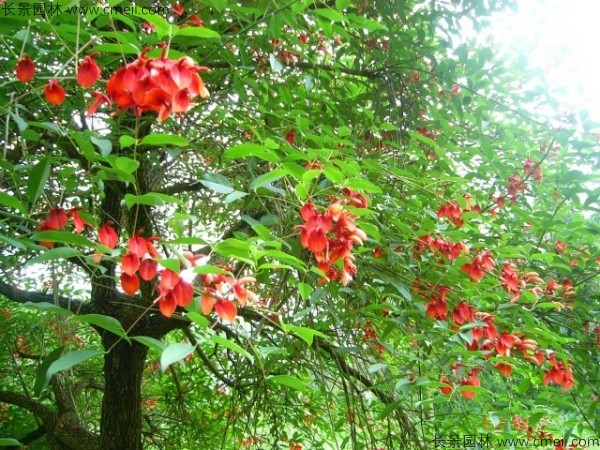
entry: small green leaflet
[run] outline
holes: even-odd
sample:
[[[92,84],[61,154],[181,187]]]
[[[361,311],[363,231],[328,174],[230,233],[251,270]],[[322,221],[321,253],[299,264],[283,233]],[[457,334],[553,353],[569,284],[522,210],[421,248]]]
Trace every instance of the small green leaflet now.
[[[250,353],[237,344],[231,341],[224,337],[217,335],[213,335],[208,341],[222,346],[231,350],[243,356],[249,360],[253,363],[254,359]]]
[[[170,365],[174,363],[182,360],[189,355],[195,351],[195,346],[185,343],[176,343],[170,345],[164,349],[161,355],[161,370],[164,372]]]
[[[234,146],[225,151],[223,155],[224,159],[231,159],[255,157],[274,163],[279,162],[280,159],[276,152],[263,146],[256,144],[248,143]]]
[[[179,146],[181,147],[190,145],[187,140],[177,135],[167,134],[152,134],[144,137],[141,142],[142,145],[163,146]]]
[[[26,265],[30,265],[37,264],[53,260],[60,259],[67,259],[73,257],[79,256],[83,256],[79,250],[69,247],[60,247],[56,248],[50,249],[34,257],[27,261]]]
[[[82,322],[97,326],[106,330],[118,336],[123,338],[129,342],[129,338],[126,333],[119,321],[113,317],[99,314],[89,314],[85,315],[76,316],[75,319]]]
[[[273,375],[268,378],[269,381],[276,384],[292,388],[298,390],[302,391],[306,391],[308,388],[304,382],[298,378],[293,376],[285,375]]]
[[[46,157],[41,160],[30,170],[27,185],[27,197],[30,201],[31,208],[35,205],[43,190],[50,173],[50,157]]]

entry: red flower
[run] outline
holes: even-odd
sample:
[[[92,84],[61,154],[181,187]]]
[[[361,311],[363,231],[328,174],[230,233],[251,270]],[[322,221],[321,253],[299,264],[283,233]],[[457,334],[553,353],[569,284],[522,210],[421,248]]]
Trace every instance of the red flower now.
[[[129,295],[134,295],[139,289],[140,285],[140,281],[136,274],[130,274],[123,272],[120,277],[122,289]]]
[[[480,381],[478,377],[477,371],[481,369],[477,368],[473,368],[468,374],[469,378],[465,378],[461,383],[462,386],[467,386],[480,387]],[[476,392],[464,390],[460,392],[462,396],[467,399],[471,399],[476,396]]]
[[[143,237],[139,236],[139,232],[129,239],[128,244],[128,249],[129,253],[134,255],[141,259],[145,256],[148,252],[146,241]]]
[[[47,220],[42,220],[38,228],[38,231],[49,231],[54,229],[49,226],[49,225]],[[39,244],[49,249],[53,248],[55,244],[54,242],[38,241],[38,245]]]
[[[464,323],[470,323],[474,322],[475,318],[474,317],[475,309],[473,306],[469,306],[463,299],[456,307],[453,312],[453,318],[454,322],[458,325],[462,325]]]
[[[441,386],[440,389],[441,393],[445,395],[451,395],[451,394],[453,390],[452,384],[451,384],[446,376],[442,376],[440,379],[441,384],[442,383],[446,385],[445,386]]]
[[[552,366],[545,374],[543,378],[543,383],[547,385],[551,383],[560,384],[563,386],[563,391],[566,391],[570,389],[574,386],[574,377],[569,365],[562,362],[557,362],[554,355],[553,355],[548,358]]]
[[[285,136],[285,140],[291,145],[293,145],[295,142],[295,138],[296,138],[294,130],[290,130]]]
[[[62,208],[56,207],[49,212],[47,220],[46,219],[48,229],[53,230],[59,230],[63,228],[67,225],[68,220],[68,216]]]
[[[139,274],[142,279],[146,281],[150,281],[154,279],[157,274],[158,266],[157,262],[152,259],[145,259],[140,263],[139,270]]]
[[[520,289],[521,283],[511,263],[506,263],[503,267],[500,274],[501,281],[501,285],[512,295],[510,303],[513,303],[517,301],[520,295]]]
[[[441,205],[436,215],[441,218],[446,217],[452,221],[457,227],[461,227],[464,223],[461,219],[462,211],[461,207],[455,202],[452,201],[442,206]]]
[[[35,66],[33,62],[26,53],[18,62],[15,69],[16,75],[19,80],[24,83],[28,82],[34,77],[35,73]]]
[[[471,263],[466,263],[461,266],[462,270],[469,275],[472,280],[477,282],[481,280],[485,274],[491,270],[495,264],[488,251],[485,251],[482,255],[478,255],[473,259]]]
[[[344,188],[341,192],[349,198],[349,203],[353,206],[360,208],[368,208],[368,202],[366,198],[362,195],[348,188]]]
[[[89,106],[86,112],[86,116],[90,116],[96,113],[97,109],[101,106],[106,103],[112,106],[112,102],[110,98],[104,94],[98,91],[93,91],[93,95],[95,99],[93,103]]]
[[[45,87],[44,90],[45,97],[48,102],[52,104],[61,105],[64,101],[66,97],[66,94],[64,90],[60,85],[56,79],[51,79]]]
[[[93,55],[89,55],[85,56],[84,60],[81,64],[78,69],[77,76],[77,82],[83,87],[87,88],[93,86],[100,77],[102,72],[94,59]]]
[[[136,273],[140,265],[140,259],[136,254],[128,253],[121,261],[121,270],[125,273],[131,276]]]
[[[204,23],[198,15],[199,14],[193,14],[185,23],[186,25],[191,26],[200,27],[204,27],[205,25]]]
[[[172,5],[171,10],[173,13],[179,16],[183,15],[184,11],[183,7],[178,3]]]
[[[83,232],[86,225],[91,226],[91,225],[85,223],[85,222],[81,216],[76,212],[84,208],[80,207],[78,207],[73,208],[65,214],[67,215],[67,216],[72,218],[73,219],[73,223],[76,233],[81,233]]]
[[[507,377],[511,374],[512,370],[512,366],[508,364],[499,362],[500,363],[495,364],[496,369],[505,377]]]
[[[118,236],[116,232],[112,226],[111,227],[111,222],[108,222],[100,229],[98,234],[99,242],[103,245],[111,249],[115,248],[118,242]]]
[[[228,300],[220,299],[216,301],[214,307],[215,311],[220,318],[224,321],[232,323],[237,315],[237,309],[234,303]]]

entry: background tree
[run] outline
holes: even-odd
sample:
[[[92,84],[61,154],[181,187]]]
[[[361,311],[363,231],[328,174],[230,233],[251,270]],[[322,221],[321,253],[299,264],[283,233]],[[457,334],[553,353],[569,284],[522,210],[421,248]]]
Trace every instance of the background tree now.
[[[1,15],[3,151],[0,200],[0,293],[3,297],[2,436],[26,443],[60,449],[186,448],[199,445],[214,448],[426,448],[435,440],[475,435],[539,437],[589,438],[598,434],[598,197],[592,169],[598,156],[596,126],[577,114],[535,115],[536,104],[557,108],[540,83],[516,90],[513,83],[529,76],[517,62],[496,57],[490,47],[454,43],[461,24],[469,19],[476,31],[509,2],[402,2],[304,1],[234,2],[212,0],[141,9],[119,1],[103,6],[47,3],[43,9],[7,3]]]

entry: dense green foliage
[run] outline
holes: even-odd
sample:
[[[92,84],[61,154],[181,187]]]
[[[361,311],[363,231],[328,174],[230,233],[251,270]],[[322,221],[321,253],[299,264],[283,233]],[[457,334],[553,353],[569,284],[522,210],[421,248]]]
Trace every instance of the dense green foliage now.
[[[540,74],[529,74],[521,57],[496,54],[491,46],[458,43],[462,25],[480,31],[495,12],[512,5],[503,1],[403,2],[391,0],[182,1],[183,13],[158,5],[150,12],[113,0],[105,8],[71,10],[77,2],[47,2],[44,12],[17,6],[0,11],[0,107],[3,158],[0,164],[0,368],[0,437],[31,441],[30,448],[118,448],[108,434],[143,442],[144,448],[257,448],[326,449],[433,448],[441,440],[492,437],[540,438],[549,435],[566,440],[600,437],[600,332],[597,165],[599,128],[582,114],[568,113],[549,96]],[[142,273],[130,240],[139,235],[156,247],[161,288],[169,274],[181,271],[194,288],[194,300],[171,316],[168,305],[185,304],[181,291],[157,291],[155,277],[138,288],[133,279]],[[134,394],[115,398],[118,373],[136,372],[132,358],[114,356],[120,351],[145,358],[140,405]],[[122,408],[139,413],[142,438],[105,415]],[[102,71],[98,82],[87,59],[91,88],[76,75],[89,54]],[[186,86],[198,71],[210,96]],[[119,243],[109,245],[105,224],[119,233]],[[107,96],[93,116],[85,112],[101,94]],[[132,81],[119,82],[118,71],[129,64]],[[184,93],[165,94],[175,83]]]

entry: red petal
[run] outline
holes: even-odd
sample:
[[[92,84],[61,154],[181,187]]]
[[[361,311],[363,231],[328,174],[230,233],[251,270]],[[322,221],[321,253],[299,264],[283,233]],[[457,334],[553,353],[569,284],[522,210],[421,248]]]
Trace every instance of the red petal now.
[[[173,289],[178,283],[180,279],[180,275],[168,269],[164,269],[161,274],[160,287],[166,290]]]
[[[121,264],[121,268],[123,272],[129,275],[134,275],[138,269],[140,265],[140,259],[136,255],[129,253],[122,259]]]
[[[185,307],[190,304],[193,298],[194,291],[193,290],[193,286],[181,279],[180,279],[179,283],[173,288],[173,294],[176,300],[178,306]]]
[[[75,229],[76,233],[81,233],[84,231],[85,225],[83,218],[78,214],[76,212],[72,212],[71,215],[72,216]]]
[[[300,212],[301,216],[305,222],[307,222],[312,218],[316,217],[318,214],[314,204],[313,204],[309,202],[305,204],[304,204]]]
[[[134,236],[129,239],[128,248],[130,253],[137,256],[137,257],[142,258],[146,255],[147,251],[148,251],[145,239],[139,236]]]
[[[157,266],[158,266],[157,262],[151,259],[146,259],[141,262],[139,269],[139,274],[142,279],[146,281],[151,281],[156,277],[157,273]]]
[[[99,231],[99,240],[101,244],[111,249],[115,248],[118,242],[118,236],[116,232],[113,227],[109,224],[105,224]]]
[[[214,306],[215,306],[216,300],[212,295],[205,293],[202,296],[201,300],[201,304],[202,314],[204,315],[208,315],[212,311]]]
[[[328,241],[324,233],[320,231],[314,231],[309,234],[308,240],[309,248],[312,252],[317,253],[323,251],[327,246]]]
[[[120,278],[122,287],[125,292],[129,295],[133,295],[139,290],[140,284],[139,278],[135,274],[129,275],[126,273],[122,273]]]
[[[61,208],[55,207],[49,213],[47,221],[48,228],[55,230],[59,230],[65,227],[68,221],[67,213]]]
[[[237,309],[234,303],[230,301],[222,299],[219,299],[216,303],[214,307],[217,314],[221,320],[232,323],[237,315]]]
[[[170,318],[173,314],[176,308],[177,302],[171,292],[164,297],[159,300],[159,308],[162,314],[167,317]]]

